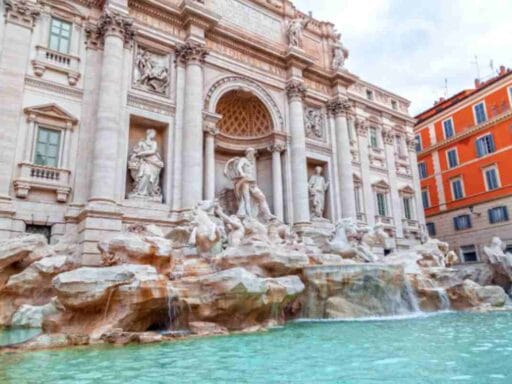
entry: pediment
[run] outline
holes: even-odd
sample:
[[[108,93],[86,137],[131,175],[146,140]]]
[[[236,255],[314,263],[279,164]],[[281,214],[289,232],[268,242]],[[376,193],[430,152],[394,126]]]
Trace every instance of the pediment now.
[[[74,125],[78,122],[78,119],[72,115],[64,109],[56,104],[52,103],[48,104],[30,107],[25,108],[24,111],[27,115],[36,117],[37,118],[44,118],[50,120],[63,121],[68,122]]]
[[[398,191],[402,194],[412,195],[416,192],[415,191],[410,185],[407,185],[403,187]]]
[[[377,181],[372,184],[373,188],[378,189],[389,189],[390,187],[388,183],[384,180],[382,179],[378,181]]]

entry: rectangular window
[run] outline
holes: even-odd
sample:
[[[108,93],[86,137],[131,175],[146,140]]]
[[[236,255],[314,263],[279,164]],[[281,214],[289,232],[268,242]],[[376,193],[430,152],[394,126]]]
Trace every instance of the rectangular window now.
[[[478,256],[476,248],[474,245],[468,245],[466,246],[462,246],[460,247],[460,251],[461,259],[465,262],[477,262],[478,260]]]
[[[361,188],[359,187],[355,187],[354,189],[355,199],[356,209],[356,213],[362,213],[362,208],[360,192],[361,194]]]
[[[427,171],[426,165],[424,162],[420,162],[419,164],[418,162],[418,167],[419,175],[420,179],[423,179],[427,177],[428,176]]]
[[[66,54],[69,54],[71,31],[71,23],[58,19],[52,17],[50,28],[50,33],[49,48],[56,51]]]
[[[468,229],[472,227],[471,220],[470,216],[467,214],[466,214],[454,217],[454,226],[455,230],[461,230]]]
[[[34,163],[38,165],[54,167],[58,167],[59,154],[60,142],[60,131],[39,127],[38,129],[36,145],[34,157]]]
[[[378,137],[377,128],[375,127],[370,127],[370,144],[372,148],[378,148]]]
[[[35,234],[39,234],[43,235],[47,239],[48,243],[50,243],[52,226],[41,225],[27,224],[25,230],[26,233]]]
[[[476,122],[477,125],[482,123],[486,121],[487,119],[485,110],[485,106],[484,102],[481,102],[473,107],[474,109],[475,118]]]
[[[422,150],[422,146],[421,137],[420,135],[416,135],[415,138],[415,146],[416,152],[420,152]]]
[[[457,166],[458,165],[458,161],[457,150],[454,148],[447,151],[448,166],[449,168],[453,168]]]
[[[426,223],[427,230],[430,237],[432,237],[436,236],[436,231],[435,224],[431,222],[430,223]]]
[[[381,216],[387,216],[387,211],[386,196],[384,193],[380,193],[380,192],[376,194],[378,211],[378,215]]]
[[[496,207],[488,210],[488,213],[489,223],[492,224],[508,221],[509,219],[507,206],[500,206],[500,207]]]
[[[494,141],[493,136],[492,134],[488,134],[486,135],[481,137],[476,140],[476,144],[477,156],[481,157],[494,152],[496,150]]]
[[[464,193],[463,188],[462,179],[458,178],[458,179],[451,180],[452,196],[455,201],[464,197]]]
[[[499,182],[498,177],[497,170],[495,167],[492,167],[484,169],[484,173],[485,183],[487,191],[495,190],[495,189],[499,188]]]
[[[395,137],[395,142],[396,152],[399,156],[403,156],[403,151],[402,140],[401,136],[397,135]]]
[[[430,207],[430,201],[429,196],[428,189],[423,189],[421,193],[422,193],[422,199],[423,207],[426,209]]]
[[[373,100],[373,92],[370,90],[366,90],[366,98],[369,100]]]
[[[410,197],[404,197],[403,200],[404,212],[404,216],[407,220],[411,220],[413,219],[412,210],[412,198]]]
[[[451,117],[450,119],[444,120],[442,124],[443,124],[443,129],[445,138],[447,139],[453,136],[454,134],[454,132],[453,121]]]
[[[397,110],[398,109],[398,105],[396,101],[394,99],[393,101],[392,99],[391,104],[393,110]]]

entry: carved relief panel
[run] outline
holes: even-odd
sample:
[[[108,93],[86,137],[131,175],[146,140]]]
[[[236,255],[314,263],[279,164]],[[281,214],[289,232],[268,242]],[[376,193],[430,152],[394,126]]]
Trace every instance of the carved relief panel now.
[[[325,117],[320,108],[306,107],[304,117],[304,122],[306,137],[310,139],[316,140],[325,141]]]
[[[159,94],[163,96],[168,96],[169,94],[170,77],[169,70],[170,58],[169,54],[159,53],[143,46],[137,45],[135,52],[133,70],[133,87],[139,89]]]

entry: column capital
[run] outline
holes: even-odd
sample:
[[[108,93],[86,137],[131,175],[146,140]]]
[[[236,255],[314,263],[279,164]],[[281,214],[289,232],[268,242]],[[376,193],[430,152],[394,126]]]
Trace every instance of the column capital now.
[[[365,137],[367,136],[368,128],[367,124],[365,119],[358,118],[355,120],[355,124],[357,135]]]
[[[307,89],[303,82],[299,80],[290,80],[286,85],[286,92],[290,100],[299,98],[298,99],[302,100],[306,97],[305,96]]]
[[[385,145],[386,144],[393,144],[394,142],[394,136],[393,131],[390,127],[389,129],[386,129],[382,132]]]
[[[279,153],[284,152],[287,148],[287,144],[283,142],[277,142],[272,144],[267,147],[267,150],[272,153],[276,152]]]
[[[36,2],[28,0],[3,0],[5,5],[5,10],[6,22],[10,22],[25,27],[32,29],[38,16],[40,15],[41,11],[40,5]]]
[[[341,116],[345,114],[351,110],[351,105],[347,97],[337,97],[335,98],[330,100],[327,104],[327,108],[328,112],[337,117],[337,116]]]
[[[185,64],[190,63],[197,63],[202,64],[205,58],[209,52],[208,51],[203,44],[191,41],[187,41],[187,42],[178,46],[176,50],[176,54],[177,60]]]
[[[133,40],[135,36],[135,32],[133,26],[133,18],[124,15],[118,12],[107,10],[101,15],[98,21],[97,28],[97,32],[100,37],[104,39],[108,35],[114,35],[119,37],[123,39],[125,45],[129,45]]]
[[[212,122],[208,121],[203,124],[203,131],[207,134],[213,136],[214,136],[218,135],[220,131],[215,122]]]

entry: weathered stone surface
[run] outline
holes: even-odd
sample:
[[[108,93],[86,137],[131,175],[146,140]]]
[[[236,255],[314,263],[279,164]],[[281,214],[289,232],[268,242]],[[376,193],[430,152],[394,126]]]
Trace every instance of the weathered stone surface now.
[[[508,297],[502,287],[496,286],[487,286],[483,287],[476,283],[470,280],[465,280],[460,284],[456,285],[447,289],[448,295],[450,299],[452,307],[455,309],[460,310],[468,309],[485,305],[493,307],[502,307],[507,302]]]
[[[229,333],[228,329],[222,326],[215,323],[210,322],[198,321],[194,321],[189,323],[189,328],[192,334],[200,336],[215,335],[225,335]]]
[[[17,237],[11,239],[5,240],[0,243],[0,270],[1,270],[13,263],[20,261],[34,251],[34,250],[44,248],[47,244],[46,238],[42,235],[32,234],[34,235],[29,235]]]
[[[16,327],[41,328],[43,319],[44,316],[49,315],[56,314],[58,310],[54,301],[51,301],[50,303],[40,306],[34,306],[26,304],[21,306],[14,314],[11,322],[11,326]]]
[[[349,318],[369,315],[376,316],[396,315],[414,312],[417,308],[413,293],[401,266],[374,264],[353,264],[355,265],[331,266],[320,266],[308,267],[304,269],[304,276],[306,288],[304,295],[303,308],[303,316],[307,318],[330,318],[334,317]]]

